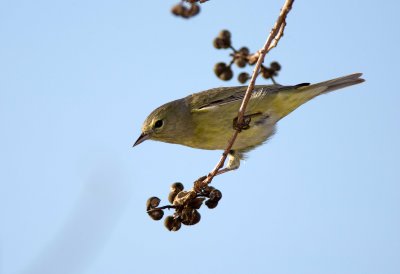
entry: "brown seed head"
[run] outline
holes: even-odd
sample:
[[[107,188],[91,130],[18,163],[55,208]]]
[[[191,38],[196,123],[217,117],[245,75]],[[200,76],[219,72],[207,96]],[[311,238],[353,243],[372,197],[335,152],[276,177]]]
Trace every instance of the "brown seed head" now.
[[[172,13],[176,16],[180,16],[184,13],[185,9],[185,7],[184,6],[180,4],[177,4],[173,6],[171,10]]]
[[[231,68],[229,67],[227,67],[218,77],[222,80],[226,81],[231,80],[233,76],[233,72]]]
[[[226,70],[227,66],[225,63],[221,62],[219,63],[217,63],[214,67],[214,72],[218,77]]]
[[[148,214],[152,219],[157,221],[162,219],[163,215],[164,215],[164,211],[160,209],[156,209],[158,210],[153,210],[149,212],[148,213]]]
[[[247,81],[250,77],[250,75],[248,73],[244,72],[243,72],[239,74],[238,77],[238,81],[243,84],[247,82]]]
[[[206,201],[205,204],[209,209],[213,209],[217,207],[218,203],[217,201],[213,201],[209,199],[209,200]]]
[[[240,57],[235,59],[235,63],[239,68],[243,68],[245,67],[247,63],[247,59],[244,57]]]
[[[151,210],[149,209],[155,208],[159,205],[161,200],[157,197],[151,197],[147,200],[146,205],[146,210]]]
[[[195,209],[188,207],[186,208],[184,208],[181,214],[182,223],[185,225],[192,225],[196,224],[200,221],[201,217],[200,213]]]
[[[270,67],[270,68],[275,71],[279,71],[281,70],[281,66],[278,62],[274,61],[276,62],[271,62]]]
[[[215,190],[211,191],[210,196],[210,200],[214,201],[219,202],[222,197],[222,195],[221,191],[217,190],[219,189],[213,189]]]
[[[166,228],[170,231],[177,231],[181,228],[181,224],[180,220],[175,218],[172,216],[167,216],[164,221],[164,224]]]

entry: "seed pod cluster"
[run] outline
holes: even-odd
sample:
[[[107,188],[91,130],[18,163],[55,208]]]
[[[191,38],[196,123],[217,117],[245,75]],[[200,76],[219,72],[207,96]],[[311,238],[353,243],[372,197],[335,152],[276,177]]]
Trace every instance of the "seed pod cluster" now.
[[[171,8],[171,12],[176,16],[181,17],[187,19],[196,16],[200,11],[200,5],[197,3],[203,3],[207,1],[208,0],[182,0],[181,2],[175,5]]]
[[[232,68],[233,65],[235,65],[239,68],[244,68],[248,65],[254,65],[258,59],[256,54],[252,54],[247,47],[243,47],[238,50],[235,49],[232,44],[230,31],[226,30],[222,30],[218,35],[213,41],[214,48],[219,49],[229,49],[233,51],[230,53],[231,61],[228,63],[220,62],[214,65],[214,72],[216,76],[220,79],[224,81],[228,81],[232,79],[234,75]],[[272,62],[269,67],[262,65],[260,71],[261,76],[266,79],[271,79],[274,84],[275,82],[274,77],[278,75],[278,71],[282,68],[278,62]],[[238,80],[241,84],[245,84],[250,78],[250,74],[246,72],[243,72],[238,75]]]
[[[151,197],[147,200],[146,204],[146,208],[149,216],[154,220],[161,220],[164,214],[163,210],[157,208],[160,203],[161,200],[157,197]]]
[[[170,231],[178,231],[181,227],[182,224],[188,226],[194,225],[200,222],[201,216],[198,210],[199,210],[204,203],[210,209],[215,208],[218,204],[222,197],[221,191],[205,184],[201,187],[195,187],[190,190],[184,190],[183,183],[177,182],[171,185],[168,197],[169,205],[159,207],[161,200],[157,197],[152,197],[147,200],[146,209],[149,216],[154,220],[161,220],[164,215],[164,209],[173,209],[176,211],[171,215],[166,217],[164,221],[164,226]]]

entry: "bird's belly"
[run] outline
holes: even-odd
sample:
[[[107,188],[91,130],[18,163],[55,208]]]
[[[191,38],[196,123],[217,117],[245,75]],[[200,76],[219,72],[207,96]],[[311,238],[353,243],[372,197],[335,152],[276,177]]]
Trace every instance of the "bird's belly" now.
[[[225,149],[228,143],[235,131],[233,127],[233,122],[234,118],[226,118],[225,114],[222,116],[214,115],[213,119],[202,119],[202,121],[209,121],[206,123],[197,123],[198,127],[197,127],[193,137],[186,145],[197,148],[213,150]],[[275,131],[275,125],[276,121],[270,115],[264,114],[260,114],[260,115],[251,119],[250,126],[249,128],[241,131],[238,136],[232,148],[237,150],[251,148],[259,145],[266,141]]]
[[[240,132],[232,148],[233,149],[244,149],[260,145],[261,144],[266,141],[269,137],[273,135],[275,131],[275,126],[273,125],[261,125],[257,126],[254,126]],[[226,149],[227,142],[225,142],[225,144],[222,149]]]

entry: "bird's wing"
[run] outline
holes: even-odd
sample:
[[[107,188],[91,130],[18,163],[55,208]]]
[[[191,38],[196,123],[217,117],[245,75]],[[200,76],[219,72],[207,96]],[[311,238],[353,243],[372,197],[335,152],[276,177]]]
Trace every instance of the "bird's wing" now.
[[[201,111],[209,110],[209,109],[233,103],[238,103],[242,101],[246,92],[247,86],[239,86],[237,87],[226,87],[216,88],[208,90],[188,96],[187,98],[191,107],[192,111],[196,112]],[[307,84],[302,84],[295,86],[268,85],[259,86],[255,86],[251,99],[260,99],[269,94],[273,94],[281,91],[295,88],[299,86],[303,86]]]

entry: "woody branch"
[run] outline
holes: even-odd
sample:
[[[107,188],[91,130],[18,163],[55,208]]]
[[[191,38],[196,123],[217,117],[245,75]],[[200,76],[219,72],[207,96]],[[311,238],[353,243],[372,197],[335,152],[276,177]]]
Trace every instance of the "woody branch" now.
[[[245,111],[249,101],[251,97],[251,94],[254,88],[257,77],[266,55],[272,48],[276,47],[280,39],[283,35],[286,24],[286,18],[292,7],[294,0],[286,0],[274,25],[264,45],[258,52],[254,54],[251,58],[257,59],[250,81],[238,112],[237,120],[237,124],[240,125],[243,123]],[[202,182],[203,185],[208,185],[223,167],[230,150],[231,150],[240,132],[240,128],[235,130],[235,131],[229,141],[226,148],[223,153],[222,156],[216,166]]]

